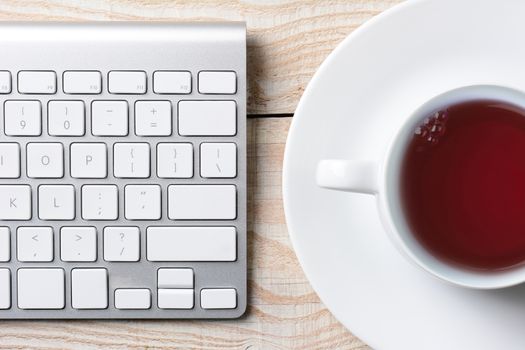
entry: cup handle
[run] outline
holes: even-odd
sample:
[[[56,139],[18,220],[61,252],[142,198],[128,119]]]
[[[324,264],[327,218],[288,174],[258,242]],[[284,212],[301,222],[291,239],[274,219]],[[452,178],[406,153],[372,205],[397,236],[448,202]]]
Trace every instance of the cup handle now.
[[[323,188],[342,191],[369,194],[376,194],[378,191],[378,167],[376,163],[364,161],[332,160],[321,160],[317,166],[316,179],[317,185]]]

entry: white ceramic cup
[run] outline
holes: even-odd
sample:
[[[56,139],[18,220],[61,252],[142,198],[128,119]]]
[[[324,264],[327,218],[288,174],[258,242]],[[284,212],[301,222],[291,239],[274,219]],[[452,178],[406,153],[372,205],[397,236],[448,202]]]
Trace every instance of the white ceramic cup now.
[[[465,101],[483,99],[497,100],[515,105],[525,109],[525,93],[506,87],[491,85],[475,85],[462,87],[442,93],[431,99],[416,110],[399,126],[398,131],[385,151],[385,155],[381,161],[365,161],[329,159],[320,161],[317,168],[316,180],[320,187],[336,190],[374,195],[377,199],[380,217],[388,235],[396,246],[408,260],[414,262],[428,272],[441,279],[459,286],[481,289],[494,289],[508,287],[525,282],[525,264],[510,268],[494,271],[471,270],[446,263],[436,258],[419,243],[410,231],[400,204],[400,170],[402,160],[409,142],[417,127],[428,116],[446,106]]]

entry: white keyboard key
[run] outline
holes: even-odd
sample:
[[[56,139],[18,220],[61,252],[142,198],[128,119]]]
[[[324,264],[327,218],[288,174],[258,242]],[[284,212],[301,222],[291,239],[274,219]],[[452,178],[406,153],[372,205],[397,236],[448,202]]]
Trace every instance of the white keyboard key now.
[[[237,114],[235,101],[180,101],[178,105],[178,131],[181,136],[234,136],[236,133],[236,122]]]
[[[140,257],[140,232],[138,227],[106,227],[104,230],[104,261],[139,261]]]
[[[114,176],[118,178],[148,178],[150,175],[150,145],[147,143],[114,143]]]
[[[21,161],[20,146],[18,143],[0,143],[0,178],[20,178],[20,165]]]
[[[84,269],[80,268],[76,268],[71,271],[71,296],[72,308],[77,309],[106,309],[108,306],[108,281],[107,270],[103,268],[90,268]]]
[[[38,208],[39,218],[42,220],[73,220],[75,217],[75,188],[71,185],[40,185],[38,188]]]
[[[107,178],[107,147],[105,143],[72,143],[70,150],[71,176],[74,178]]]
[[[193,177],[193,145],[190,143],[160,143],[157,147],[157,175],[161,178],[189,178]]]
[[[22,262],[49,262],[53,261],[53,229],[50,227],[19,227],[17,230],[17,259]]]
[[[97,236],[95,227],[62,227],[60,232],[61,256],[61,261],[72,262],[92,262],[96,261],[97,255]]]
[[[236,73],[232,71],[201,71],[198,75],[198,83],[199,93],[204,94],[235,94],[237,89],[236,82]]]
[[[7,309],[11,308],[11,274],[9,269],[2,268],[0,271],[0,309]]]
[[[29,143],[27,146],[27,176],[31,178],[62,178],[64,175],[64,151],[62,143]]]
[[[0,71],[0,94],[7,94],[11,93],[11,73],[8,71]]]
[[[57,82],[56,73],[52,71],[20,71],[18,74],[18,89],[19,93],[24,94],[55,94],[57,90]]]
[[[142,71],[110,71],[108,78],[108,89],[111,94],[145,94],[146,92],[147,82],[146,73]]]
[[[6,262],[10,261],[10,229],[7,227],[0,227],[0,262]]]
[[[237,293],[235,289],[231,288],[227,288],[223,289],[201,289],[201,307],[204,309],[233,309],[237,307]]]
[[[235,227],[148,227],[147,232],[147,259],[150,261],[235,261],[237,257],[236,232]]]
[[[48,133],[52,136],[83,136],[85,133],[85,106],[83,101],[50,101],[48,104]]]
[[[65,306],[65,291],[64,270],[60,268],[20,268],[17,273],[18,301],[18,307],[21,309],[63,309]]]
[[[116,220],[118,217],[118,188],[114,185],[84,185],[82,188],[82,218],[85,220]]]
[[[91,106],[91,122],[92,134],[95,136],[124,136],[128,135],[128,103],[125,101],[94,101]]]
[[[159,220],[161,217],[161,187],[158,185],[125,185],[125,216],[127,220]]]
[[[4,131],[7,136],[37,136],[41,135],[42,124],[41,109],[41,105],[40,101],[23,101],[20,100],[16,101],[6,101],[4,105]]]
[[[100,94],[102,90],[102,80],[101,73],[97,71],[66,71],[63,75],[63,85],[64,93],[69,94]]]
[[[165,288],[194,288],[194,279],[193,270],[189,268],[162,268],[158,270],[158,288],[162,289]]]
[[[149,289],[116,289],[114,297],[115,299],[115,308],[120,309],[151,309],[151,293]]]
[[[168,217],[173,220],[232,220],[236,218],[236,187],[233,185],[170,185],[168,188]]]
[[[0,185],[0,220],[30,220],[32,215],[31,210],[31,187],[27,185]]]
[[[210,178],[234,178],[237,174],[237,147],[235,143],[202,143],[200,147],[200,169],[201,177]]]
[[[162,309],[192,309],[194,306],[194,289],[158,289],[158,307]]]
[[[153,79],[153,89],[156,94],[187,94],[191,93],[191,73],[187,71],[158,71],[154,72]]]
[[[137,101],[135,104],[135,133],[139,136],[169,136],[172,132],[172,118],[171,101]]]

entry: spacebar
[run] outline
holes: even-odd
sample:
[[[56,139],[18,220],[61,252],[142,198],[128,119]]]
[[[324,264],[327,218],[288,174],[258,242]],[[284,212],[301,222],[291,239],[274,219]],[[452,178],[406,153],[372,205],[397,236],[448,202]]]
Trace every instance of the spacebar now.
[[[147,230],[147,259],[150,261],[235,261],[237,247],[236,240],[236,231],[235,227],[149,227]]]

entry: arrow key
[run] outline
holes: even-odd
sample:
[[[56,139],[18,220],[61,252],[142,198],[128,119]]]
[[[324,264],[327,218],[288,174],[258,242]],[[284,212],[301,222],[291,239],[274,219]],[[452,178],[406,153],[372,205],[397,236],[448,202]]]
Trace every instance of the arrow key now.
[[[60,233],[60,255],[62,261],[73,262],[94,262],[97,258],[97,249],[96,245],[97,241],[96,234],[96,227],[62,227]]]
[[[19,227],[17,231],[17,257],[19,261],[26,262],[49,262],[53,261],[53,231],[51,227]]]

